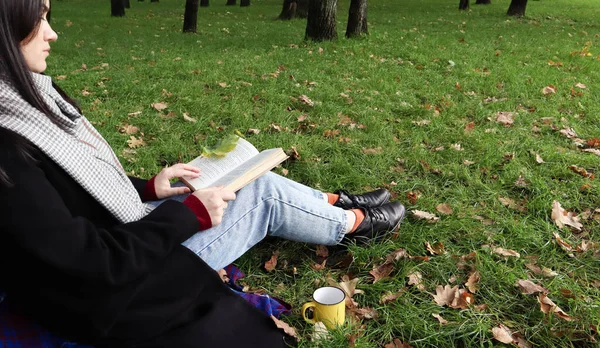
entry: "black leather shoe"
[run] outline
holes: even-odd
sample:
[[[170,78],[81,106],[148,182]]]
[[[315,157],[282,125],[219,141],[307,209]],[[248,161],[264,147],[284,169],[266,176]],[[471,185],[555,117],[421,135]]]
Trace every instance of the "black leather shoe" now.
[[[390,192],[385,189],[377,189],[377,190],[370,192],[364,194],[358,195],[351,194],[343,190],[339,190],[334,193],[339,195],[339,199],[332,205],[339,207],[343,209],[363,208],[372,207],[378,207],[388,202],[390,196]]]
[[[405,215],[405,208],[400,202],[391,202],[378,207],[370,207],[362,208],[365,213],[365,218],[353,233],[346,234],[345,239],[350,240],[354,240],[358,243],[364,244],[368,243],[372,240],[376,241],[380,239],[388,232],[392,232],[398,228]]]

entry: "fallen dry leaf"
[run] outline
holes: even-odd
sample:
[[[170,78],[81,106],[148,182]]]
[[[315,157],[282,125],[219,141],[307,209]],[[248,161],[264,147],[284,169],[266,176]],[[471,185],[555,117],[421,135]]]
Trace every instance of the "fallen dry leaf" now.
[[[362,153],[365,154],[380,154],[383,152],[383,148],[380,146],[376,148],[367,148],[363,147],[362,149]]]
[[[475,126],[475,122],[470,122],[464,126],[464,132],[466,133],[470,133],[474,130]]]
[[[275,323],[278,328],[283,329],[286,334],[290,336],[296,338],[294,339],[299,340],[299,338],[297,332],[295,328],[271,315],[271,318]]]
[[[329,251],[327,247],[323,245],[317,245],[316,250],[316,254],[318,257],[322,257],[327,258],[329,255]]]
[[[434,313],[432,313],[432,316],[437,319],[439,320],[437,321],[439,321],[441,325],[445,325],[448,324],[448,321],[444,319],[441,315]]]
[[[351,279],[350,280],[348,275],[344,275],[343,277],[342,275],[342,281],[338,283],[334,281],[330,278],[328,281],[330,285],[339,287],[340,288],[346,293],[347,297],[351,299],[356,294],[361,294],[365,292],[359,289],[356,289],[356,286],[360,278],[355,278]]]
[[[436,288],[436,293],[437,294],[433,295],[435,303],[441,306],[448,306],[454,301],[455,295],[459,287],[457,286],[452,287],[448,285],[443,286],[439,285]]]
[[[141,111],[135,111],[137,112],[128,113],[128,116],[133,117],[135,117],[141,114],[143,112]]]
[[[548,290],[541,286],[532,282],[533,281],[527,280],[519,280],[515,283],[517,284],[521,290],[521,293],[524,294],[528,295],[535,294],[540,292],[544,293],[548,293]]]
[[[433,255],[437,255],[444,254],[447,252],[444,250],[444,246],[443,243],[439,242],[432,245],[427,241],[426,240],[425,244],[427,251],[428,251]]]
[[[576,132],[573,128],[569,127],[565,127],[559,131],[559,133],[570,139],[574,139],[579,137],[578,136]]]
[[[542,267],[542,268],[538,266],[534,263],[529,263],[524,265],[534,273],[534,274],[549,278],[554,277],[558,275],[559,274],[546,267]]]
[[[145,146],[146,144],[144,140],[140,137],[141,138],[137,138],[134,136],[130,136],[130,139],[128,140],[127,141],[129,147],[132,148],[137,148],[141,146]]]
[[[421,126],[428,125],[432,122],[429,120],[422,120],[418,121],[412,121],[412,123],[418,126]]]
[[[593,148],[595,149],[593,149],[589,148],[587,149],[583,149],[582,151],[595,154],[595,155],[600,156],[600,150],[598,149]]]
[[[351,311],[355,314],[358,319],[374,319],[378,318],[378,313],[374,308],[368,307],[365,307],[361,308],[351,308]]]
[[[373,283],[374,283],[390,275],[390,274],[394,269],[394,264],[390,262],[386,262],[381,265],[377,266],[372,270],[368,273],[373,276]]]
[[[559,228],[561,228],[566,225],[573,227],[577,230],[581,230],[584,225],[579,222],[580,218],[576,214],[569,212],[562,208],[560,203],[554,199],[552,206],[551,218]]]
[[[278,256],[278,252],[274,252],[269,260],[265,262],[264,267],[267,272],[272,272],[275,268],[277,264]]]
[[[315,106],[314,105],[314,103],[308,96],[304,95],[300,95],[298,98],[298,100],[302,103],[311,107]]]
[[[416,288],[422,291],[425,289],[424,284],[422,284],[422,280],[423,278],[421,273],[417,271],[416,271],[407,275],[408,280],[409,278],[408,285],[415,285]]]
[[[540,304],[540,310],[544,313],[548,314],[552,313],[557,316],[567,321],[573,321],[574,319],[566,313],[559,307],[550,299],[543,293],[538,294],[538,301]]]
[[[481,278],[480,273],[479,271],[473,271],[469,276],[469,277],[465,285],[469,290],[472,294],[477,292],[479,288],[478,283],[479,283]]]
[[[514,122],[514,117],[516,113],[512,112],[497,112],[496,115],[496,122],[501,124],[505,126],[511,126]]]
[[[250,128],[247,130],[247,134],[259,134],[260,132],[260,130],[258,129]]]
[[[183,116],[184,120],[195,123],[196,122],[198,121],[194,118],[190,117],[187,113],[183,113]]]
[[[411,257],[405,249],[401,248],[400,248],[393,251],[389,254],[386,257],[386,262],[390,262],[397,261],[404,258],[411,258]]]
[[[131,135],[132,134],[136,134],[139,130],[139,128],[138,127],[125,123],[120,129],[119,127],[119,132]]]
[[[168,104],[163,102],[158,102],[160,103],[152,103],[151,105],[155,110],[160,111],[165,110],[168,106]]]
[[[517,252],[513,250],[501,248],[502,247],[495,247],[491,250],[495,253],[502,256],[509,257],[515,257],[519,258],[520,256],[521,255]]]
[[[411,210],[411,211],[416,218],[420,220],[427,220],[430,222],[437,222],[439,219],[440,218],[434,215],[434,214],[419,210]]]
[[[395,300],[402,295],[405,291],[405,289],[401,289],[400,291],[394,293],[390,292],[385,292],[387,293],[383,294],[379,302],[381,304],[386,304],[391,302]]]
[[[419,191],[408,191],[406,194],[407,198],[411,204],[415,204],[417,200],[421,195],[422,193]]]
[[[450,147],[451,148],[457,151],[462,151],[464,150],[461,145],[462,144],[457,143],[455,144],[451,144]]]
[[[545,163],[545,162],[542,158],[538,153],[534,153],[536,162],[539,164]]]
[[[529,186],[522,174],[521,173],[515,182],[514,185],[517,187],[521,187],[521,188]]]
[[[497,340],[503,343],[507,344],[511,344],[513,343],[512,332],[510,329],[505,326],[501,324],[499,326],[495,327],[492,329],[493,337]]]
[[[579,167],[575,165],[570,165],[568,168],[572,171],[582,176],[587,178],[594,179],[594,175],[593,173],[589,173],[585,168]]]
[[[441,203],[443,204],[439,204],[436,206],[436,210],[441,213],[446,215],[450,215],[454,212],[453,211],[449,204]]]
[[[546,95],[555,94],[557,91],[556,87],[552,85],[550,85],[545,87],[541,90],[544,95]]]
[[[582,83],[579,83],[575,84],[575,87],[582,89],[586,89],[588,87],[584,84]]]

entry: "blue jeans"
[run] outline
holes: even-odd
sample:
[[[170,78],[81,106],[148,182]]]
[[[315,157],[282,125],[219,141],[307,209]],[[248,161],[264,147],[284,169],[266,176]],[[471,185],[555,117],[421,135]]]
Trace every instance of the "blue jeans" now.
[[[193,251],[215,270],[221,269],[234,261],[268,235],[301,242],[326,245],[336,245],[343,239],[347,227],[347,217],[344,210],[328,204],[323,198],[323,193],[273,173],[269,172],[238,191],[235,201],[229,201],[221,224],[206,230],[200,231],[182,244]],[[167,198],[182,201],[188,194]],[[165,201],[149,202],[156,206]],[[173,185],[179,186],[184,184],[178,182]]]

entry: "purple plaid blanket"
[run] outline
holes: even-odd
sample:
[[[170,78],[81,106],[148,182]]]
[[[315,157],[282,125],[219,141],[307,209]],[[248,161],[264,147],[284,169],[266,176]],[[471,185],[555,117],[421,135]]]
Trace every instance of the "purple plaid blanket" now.
[[[93,348],[90,346],[82,345],[62,339],[44,329],[33,321],[21,314],[7,301],[4,293],[0,290],[0,348]],[[230,280],[228,284],[232,290],[251,304],[265,312],[268,315],[272,315],[278,318],[283,314],[287,314],[291,309],[290,305],[281,300],[266,294],[258,294],[246,293],[242,291],[242,287],[235,282],[245,276],[236,266],[228,265],[225,269]]]

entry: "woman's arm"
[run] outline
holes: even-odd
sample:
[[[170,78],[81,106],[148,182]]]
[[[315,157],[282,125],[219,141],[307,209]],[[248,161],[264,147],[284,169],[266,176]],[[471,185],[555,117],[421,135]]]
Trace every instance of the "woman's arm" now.
[[[13,186],[0,186],[0,215],[0,243],[14,243],[15,247],[25,250],[27,256],[36,258],[53,268],[87,282],[107,286],[119,286],[143,277],[156,268],[173,249],[200,229],[200,223],[193,211],[184,204],[174,201],[166,201],[144,218],[135,222],[118,225],[110,229],[100,228],[84,217],[73,216],[60,195],[52,185],[38,164],[11,156],[7,159],[4,153],[0,158],[0,163],[12,180]]]

